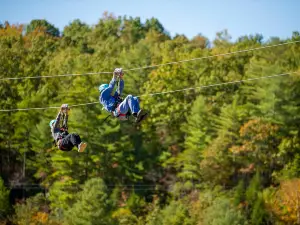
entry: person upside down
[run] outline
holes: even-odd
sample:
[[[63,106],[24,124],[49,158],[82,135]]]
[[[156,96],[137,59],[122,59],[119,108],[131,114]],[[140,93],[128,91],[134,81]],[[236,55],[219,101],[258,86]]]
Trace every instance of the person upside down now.
[[[74,133],[68,133],[68,124],[67,126],[68,120],[68,106],[67,104],[63,104],[55,120],[51,120],[49,124],[51,129],[52,136],[54,139],[54,141],[58,147],[60,151],[71,151],[75,145],[78,149],[78,152],[83,152],[87,146],[87,144],[82,142],[80,137],[78,134]],[[60,127],[60,123],[63,118],[63,123]]]
[[[147,118],[148,114],[145,110],[140,109],[139,101],[138,98],[131,95],[128,95],[124,100],[120,97],[123,91],[124,87],[124,83],[123,76],[124,74],[122,68],[116,68],[113,73],[113,76],[109,84],[101,84],[99,87],[100,96],[99,97],[100,104],[102,104],[104,108],[108,112],[112,113],[112,115],[120,120],[127,120],[129,112],[131,112],[132,116],[136,118],[135,120],[137,124],[138,123]],[[114,89],[116,83],[119,83],[117,91],[113,93]]]

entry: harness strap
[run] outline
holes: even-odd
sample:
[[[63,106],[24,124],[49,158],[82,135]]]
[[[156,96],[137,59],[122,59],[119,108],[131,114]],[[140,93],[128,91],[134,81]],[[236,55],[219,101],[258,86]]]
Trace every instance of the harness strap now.
[[[60,133],[58,139],[56,140],[58,148],[62,150],[67,150],[67,148],[63,147],[62,144],[63,135],[64,134]]]
[[[117,117],[124,116],[126,116],[126,114],[121,113],[120,109],[121,108],[117,107],[118,115]]]
[[[118,115],[117,117],[121,116],[119,115],[123,115],[125,114],[120,114],[120,110],[119,106],[122,102],[124,100],[119,96],[118,96],[114,99],[116,99],[112,112],[113,117],[114,115],[114,113],[117,109]]]
[[[104,120],[103,122],[104,122],[112,115],[108,115]]]

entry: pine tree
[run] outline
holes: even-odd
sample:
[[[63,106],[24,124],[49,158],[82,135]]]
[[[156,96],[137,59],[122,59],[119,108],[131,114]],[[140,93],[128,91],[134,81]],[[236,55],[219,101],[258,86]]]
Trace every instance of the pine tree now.
[[[5,187],[4,182],[0,176],[0,221],[2,220],[4,216],[8,213],[10,209],[9,196],[10,190]]]
[[[214,134],[213,127],[213,122],[212,117],[208,117],[212,112],[212,108],[210,105],[206,104],[204,98],[200,95],[194,102],[190,113],[187,117],[187,123],[182,126],[182,130],[186,133],[184,145],[184,151],[177,156],[176,163],[177,163],[176,167],[180,169],[180,172],[176,175],[184,181],[199,182],[201,178],[200,165],[201,161],[203,158],[203,150],[209,145]]]
[[[113,224],[113,220],[111,218],[109,213],[111,209],[110,206],[111,204],[108,197],[108,191],[106,186],[102,180],[98,178],[93,178],[85,182],[82,192],[78,193],[78,199],[76,203],[65,213],[66,219],[66,224],[77,224],[75,225],[84,224],[98,225],[105,224]]]

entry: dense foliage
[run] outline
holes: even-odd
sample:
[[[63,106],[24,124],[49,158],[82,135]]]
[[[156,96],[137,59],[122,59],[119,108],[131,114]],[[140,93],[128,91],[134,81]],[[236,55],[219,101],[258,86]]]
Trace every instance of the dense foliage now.
[[[140,127],[110,119],[103,123],[103,119],[108,115],[98,103],[71,108],[68,127],[71,132],[77,132],[89,144],[85,153],[59,151],[53,146],[48,122],[56,116],[58,109],[0,112],[0,224],[126,224],[165,225],[274,224],[300,224],[300,43],[292,44],[175,64],[129,71],[125,73],[125,94],[144,95],[140,98],[142,107],[149,110],[151,115]],[[200,34],[191,40],[182,35],[171,36],[157,19],[151,18],[144,23],[138,18],[118,17],[105,13],[95,26],[90,26],[78,20],[73,21],[60,32],[55,26],[44,20],[34,20],[28,26],[12,25],[7,22],[0,26],[0,109],[8,109],[59,106],[65,102],[71,105],[98,101],[98,85],[109,82],[112,74],[12,80],[2,79],[12,77],[19,78],[63,74],[84,74],[89,72],[110,71],[119,66],[127,69],[213,55],[292,41],[300,41],[299,32],[294,32],[289,39],[283,40],[275,37],[264,41],[261,35],[244,36],[233,42],[226,30],[218,33],[212,42]],[[152,96],[146,94],[285,73],[297,71],[292,75]]]

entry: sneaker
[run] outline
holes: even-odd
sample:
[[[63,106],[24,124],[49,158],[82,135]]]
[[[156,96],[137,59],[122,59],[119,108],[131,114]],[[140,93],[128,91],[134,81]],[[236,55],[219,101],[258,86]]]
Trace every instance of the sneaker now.
[[[139,123],[143,120],[147,118],[148,114],[147,112],[141,109],[140,111],[139,109],[139,111],[136,118],[136,123]]]
[[[78,152],[83,152],[87,146],[87,143],[85,143],[81,142],[78,146]]]

